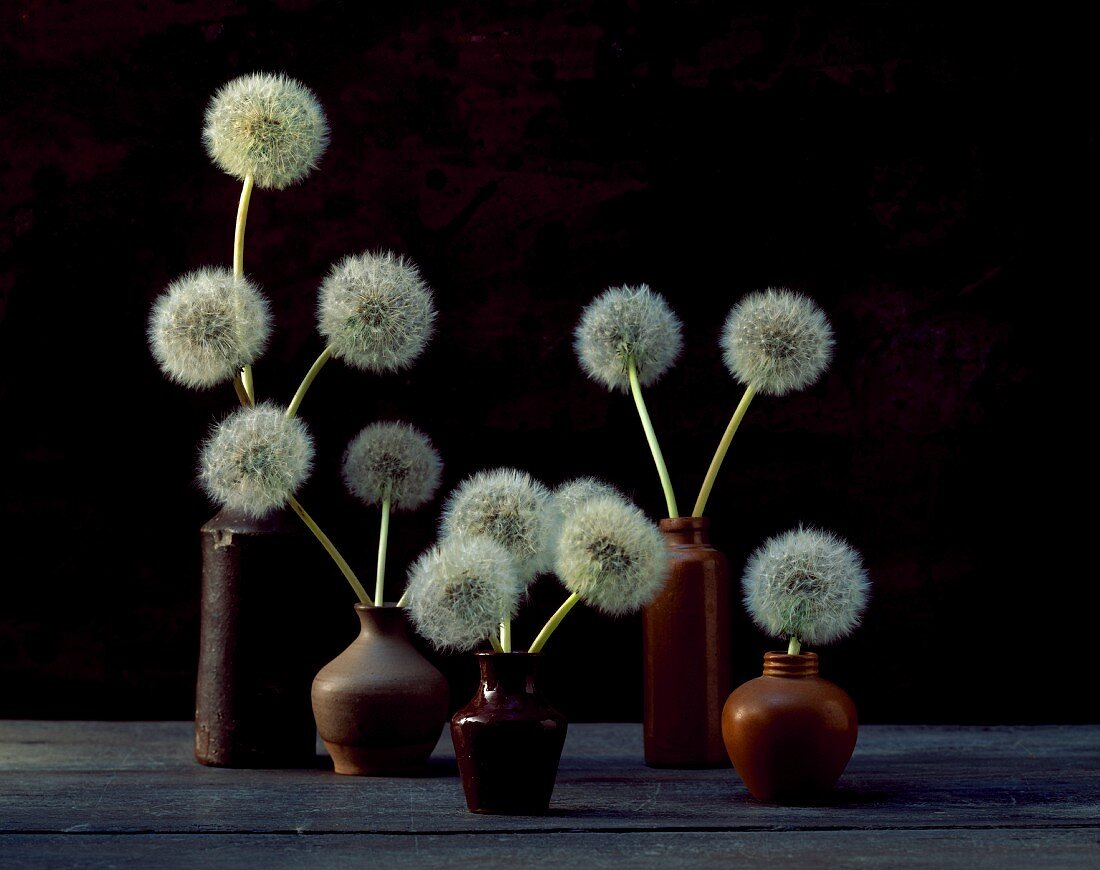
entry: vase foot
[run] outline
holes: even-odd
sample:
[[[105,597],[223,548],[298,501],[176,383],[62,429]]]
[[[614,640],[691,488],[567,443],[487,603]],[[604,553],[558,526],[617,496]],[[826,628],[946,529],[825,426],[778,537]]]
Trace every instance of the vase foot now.
[[[428,760],[438,739],[411,745],[375,747],[352,746],[323,742],[333,761],[336,774],[364,776],[418,776],[426,773]]]

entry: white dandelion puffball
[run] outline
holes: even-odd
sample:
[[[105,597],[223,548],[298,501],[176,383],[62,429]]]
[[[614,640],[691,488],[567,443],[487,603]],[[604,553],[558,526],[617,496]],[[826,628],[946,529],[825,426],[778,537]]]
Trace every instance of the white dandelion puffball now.
[[[450,496],[444,509],[442,529],[444,537],[487,537],[503,547],[515,559],[520,577],[526,581],[549,568],[553,557],[553,546],[560,524],[560,518],[547,489],[528,474],[514,469],[496,469],[475,474],[463,482]]]
[[[636,507],[618,497],[601,496],[590,500],[575,511],[564,523],[558,545],[555,569],[563,585],[587,603],[607,614],[618,615],[639,609],[658,594],[668,574],[668,556],[664,539],[657,527]]]
[[[200,481],[212,498],[228,507],[259,517],[285,504],[290,496],[303,484],[310,472],[314,451],[312,440],[304,424],[297,418],[287,419],[282,408],[267,403],[240,409],[219,424],[203,446],[200,465]]]
[[[612,389],[629,391],[628,361],[633,358],[636,364],[639,382],[643,386],[655,382],[676,360],[682,349],[681,323],[664,298],[645,285],[635,287],[625,286],[608,289],[587,306],[575,331],[575,350],[586,373],[593,379]]]
[[[581,477],[566,482],[554,490],[553,497],[554,502],[563,519],[567,518],[583,505],[597,497],[613,497],[626,500],[621,492],[614,487],[593,477]]]
[[[342,473],[348,491],[368,505],[381,504],[388,492],[393,510],[411,510],[424,504],[435,495],[441,479],[442,465],[440,455],[426,435],[407,423],[374,423],[362,429],[346,448],[342,465]]]
[[[784,288],[771,288],[745,296],[732,310],[725,321],[723,337],[724,357],[727,368],[740,383],[753,386],[760,394],[781,395],[810,386],[821,376],[831,359],[834,343],[831,325],[822,310],[808,297]]]
[[[441,650],[468,651],[495,632],[500,622],[514,617],[518,607],[521,585],[514,560],[504,548],[487,538],[456,537],[447,539],[423,555],[410,570],[408,589],[408,612],[417,631]]]
[[[782,639],[794,638],[809,644],[824,644],[847,635],[857,626],[868,599],[869,581],[859,553],[837,536],[825,531],[800,528],[771,538],[751,555],[743,577],[744,602],[756,624],[771,636]]]
[[[304,177],[315,168],[329,141],[328,125],[324,113],[313,92],[300,83],[283,75],[256,73],[234,79],[218,90],[207,107],[203,137],[208,154],[217,166],[230,175],[242,180],[252,173],[256,187],[283,189]]]
[[[436,315],[432,294],[412,262],[391,252],[375,254],[367,252],[360,255],[347,257],[333,267],[321,286],[319,304],[319,329],[332,349],[333,356],[359,368],[378,373],[400,370],[410,365],[422,352],[431,336]]]
[[[152,353],[162,371],[172,380],[186,387],[204,388],[229,380],[242,368],[254,362],[262,353],[270,334],[270,313],[267,301],[252,283],[223,268],[202,268],[176,279],[155,301],[148,324],[147,335]]]

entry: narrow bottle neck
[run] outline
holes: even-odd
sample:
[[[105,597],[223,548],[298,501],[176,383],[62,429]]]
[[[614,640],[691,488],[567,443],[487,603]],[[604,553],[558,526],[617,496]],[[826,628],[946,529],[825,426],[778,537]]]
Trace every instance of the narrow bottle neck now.
[[[477,657],[479,663],[481,682],[480,691],[487,696],[500,692],[512,695],[519,694],[534,695],[537,691],[536,683],[541,653],[514,653],[478,652]]]
[[[767,677],[799,678],[818,676],[818,657],[816,653],[811,652],[794,655],[778,652],[769,652],[764,655],[763,675]]]
[[[360,604],[356,604],[355,609],[359,617],[361,625],[361,636],[378,636],[383,635],[404,638],[408,638],[407,625],[407,610],[402,607],[380,607]]]
[[[664,518],[660,520],[659,526],[669,546],[687,546],[696,545],[709,546],[709,533],[710,519],[705,517],[680,517],[678,518]]]

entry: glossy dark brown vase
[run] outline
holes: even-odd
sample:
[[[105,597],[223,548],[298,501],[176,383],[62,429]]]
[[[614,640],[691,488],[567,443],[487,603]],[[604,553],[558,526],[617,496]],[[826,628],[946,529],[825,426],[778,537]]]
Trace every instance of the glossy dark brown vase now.
[[[468,808],[471,812],[501,814],[542,814],[548,810],[567,729],[566,719],[544,700],[538,689],[539,654],[479,652],[480,685],[473,699],[451,719],[451,733]]]
[[[236,767],[306,767],[316,765],[316,736],[309,700],[309,683],[326,656],[312,641],[308,628],[319,618],[309,594],[288,587],[317,572],[316,545],[302,534],[296,519],[279,510],[258,520],[227,508],[201,528],[202,574],[200,645],[196,692],[195,757],[205,765]]]
[[[644,743],[645,763],[654,767],[696,768],[729,766],[721,731],[721,708],[732,687],[731,662],[731,590],[728,560],[708,543],[708,518],[661,519],[660,525],[668,546],[670,574],[662,593],[644,609]]]
[[[852,699],[838,686],[818,676],[818,656],[813,653],[794,655],[771,651],[765,655],[763,675],[738,687],[728,698],[722,714],[723,734],[729,757],[751,794],[758,800],[784,802],[816,799],[833,788],[853,754],[858,732],[857,713]]]
[[[351,645],[318,672],[312,684],[312,703],[318,731],[333,760],[335,771],[339,774],[393,776],[422,774],[447,720],[449,691],[445,677],[410,643],[406,608],[355,605],[362,629]]]

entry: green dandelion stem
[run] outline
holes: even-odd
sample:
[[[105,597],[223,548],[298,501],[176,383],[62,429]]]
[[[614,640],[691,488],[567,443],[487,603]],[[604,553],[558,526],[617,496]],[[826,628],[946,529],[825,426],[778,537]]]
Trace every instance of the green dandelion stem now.
[[[494,652],[499,653],[503,653],[504,651],[500,643],[494,634],[490,633],[489,640]]]
[[[384,582],[391,508],[391,497],[388,487],[382,503],[382,511],[377,566],[375,593],[374,599],[378,607],[384,606]]]
[[[374,604],[356,575],[334,544],[305,510],[294,496],[288,496],[288,502],[291,507],[322,545],[337,565],[362,603],[369,606],[374,606]]]
[[[797,655],[801,654],[801,641],[796,637],[792,636],[789,641],[788,650],[788,655]]]
[[[692,513],[692,517],[702,517],[708,500],[720,469],[736,432],[756,392],[755,385],[749,384],[746,389],[721,439],[707,472]]]
[[[233,273],[236,278],[241,278],[244,274],[243,262],[244,258],[244,240],[247,217],[254,180],[254,175],[250,172],[245,176],[237,213],[234,237],[233,260]]]
[[[507,653],[512,653],[512,628],[510,619],[506,619],[500,623],[500,639],[501,651]]]
[[[248,400],[249,405],[255,405],[255,390],[253,377],[253,373],[251,365],[247,365],[242,369],[241,378],[242,384]]]
[[[534,653],[540,652],[552,634],[575,605],[580,601],[580,596],[576,593],[572,593],[563,603],[547,622],[536,637],[529,648],[529,652]]]
[[[250,407],[250,403],[248,395],[243,383],[242,373],[238,372],[233,379],[233,385],[240,404],[244,407]]]
[[[628,372],[631,390],[657,469],[661,482],[670,518],[677,518],[679,513],[669,474],[651,421],[642,394],[635,360],[632,355],[628,360]]]
[[[332,354],[332,348],[330,344],[321,353],[314,362],[303,379],[286,411],[286,416],[290,418],[296,415],[305,396],[320,371],[331,358]]]

